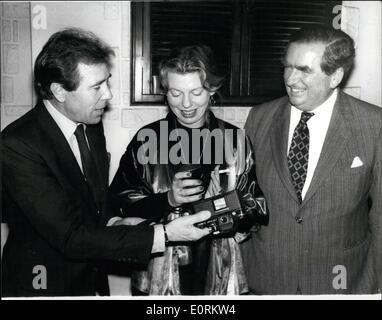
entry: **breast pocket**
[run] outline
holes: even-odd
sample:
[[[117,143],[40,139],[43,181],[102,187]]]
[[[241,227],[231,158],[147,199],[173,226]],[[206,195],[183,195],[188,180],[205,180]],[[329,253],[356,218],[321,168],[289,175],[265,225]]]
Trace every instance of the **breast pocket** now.
[[[363,164],[362,166],[353,168],[349,167],[342,168],[338,168],[335,173],[337,175],[346,175],[346,176],[350,175],[350,176],[354,175],[367,174],[367,169]]]
[[[334,175],[342,175],[349,176],[362,175],[367,175],[371,168],[370,161],[364,156],[354,156],[354,154],[349,152],[344,152],[343,156],[339,160],[335,166],[333,172]]]

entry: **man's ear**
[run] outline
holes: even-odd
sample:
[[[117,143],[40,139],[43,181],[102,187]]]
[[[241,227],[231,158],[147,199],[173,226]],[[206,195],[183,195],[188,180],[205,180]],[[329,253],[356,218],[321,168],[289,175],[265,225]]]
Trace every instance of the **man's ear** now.
[[[50,88],[50,89],[52,93],[56,99],[57,100],[62,103],[63,102],[65,101],[66,90],[62,87],[62,84],[56,83],[51,83]]]
[[[344,76],[344,71],[342,67],[338,68],[337,68],[335,72],[331,75],[330,87],[333,89],[337,88],[341,82]]]

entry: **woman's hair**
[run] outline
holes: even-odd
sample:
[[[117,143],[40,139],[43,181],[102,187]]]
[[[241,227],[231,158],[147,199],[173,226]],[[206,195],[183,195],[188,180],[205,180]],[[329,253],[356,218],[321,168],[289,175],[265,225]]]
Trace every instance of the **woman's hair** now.
[[[167,57],[160,62],[159,67],[159,72],[162,86],[167,92],[168,88],[167,76],[168,72],[173,72],[183,74],[197,72],[199,73],[202,85],[206,90],[215,92],[222,86],[224,78],[217,71],[211,48],[205,45],[194,45],[185,47],[173,49]]]
[[[79,63],[83,63],[88,65],[99,64],[106,64],[110,69],[111,63],[111,58],[114,54],[113,50],[93,33],[77,28],[70,28],[58,32],[52,35],[42,49],[36,60],[34,68],[34,83],[36,92],[41,99],[52,99],[53,95],[50,89],[50,85],[55,82],[62,84],[66,91],[71,91],[76,90],[80,83],[80,76],[77,68]]]
[[[349,75],[354,64],[355,52],[353,39],[347,34],[345,32],[321,25],[313,25],[315,26],[306,27],[293,34],[290,40],[289,45],[292,43],[315,43],[320,42],[326,45],[320,65],[323,72],[328,75],[333,74],[340,66],[344,71],[344,76],[342,82],[345,82]]]

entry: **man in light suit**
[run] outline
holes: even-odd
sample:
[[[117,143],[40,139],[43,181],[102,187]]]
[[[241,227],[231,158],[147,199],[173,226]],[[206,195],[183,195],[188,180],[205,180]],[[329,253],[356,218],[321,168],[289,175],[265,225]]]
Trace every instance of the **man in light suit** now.
[[[2,295],[15,297],[24,296],[90,296],[98,293],[107,294],[106,275],[100,272],[99,262],[112,260],[147,264],[151,254],[163,252],[168,241],[178,241],[197,240],[208,234],[208,230],[194,227],[194,223],[208,218],[210,214],[206,212],[174,220],[166,225],[142,226],[128,226],[133,222],[127,218],[114,217],[106,199],[108,183],[108,160],[101,118],[112,96],[109,86],[112,50],[92,33],[77,29],[70,29],[54,33],[45,45],[36,60],[34,70],[36,91],[40,97],[36,107],[2,131],[2,161],[3,217],[9,226],[9,235],[3,251],[2,268]]]
[[[242,246],[251,294],[372,294],[381,290],[382,268],[382,109],[347,95],[338,88],[346,79],[352,67],[355,53],[353,40],[342,31],[317,26],[300,30],[291,39],[284,58],[284,78],[287,96],[253,108],[248,117],[245,127],[255,149],[258,181],[263,191],[270,210],[269,226],[253,234],[253,238]]]

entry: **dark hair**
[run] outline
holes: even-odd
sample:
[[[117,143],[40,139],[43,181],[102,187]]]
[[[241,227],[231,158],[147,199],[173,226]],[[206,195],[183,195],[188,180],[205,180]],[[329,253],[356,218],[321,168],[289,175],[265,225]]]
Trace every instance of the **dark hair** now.
[[[291,36],[288,48],[291,43],[314,43],[321,42],[327,45],[325,48],[320,65],[323,72],[328,75],[333,74],[338,68],[342,67],[344,71],[344,76],[342,82],[346,81],[346,80],[349,75],[354,63],[355,54],[354,43],[353,39],[343,31],[334,29],[330,27],[321,25],[316,25],[307,27],[301,29]]]
[[[159,72],[162,85],[166,91],[168,88],[167,76],[168,72],[174,72],[183,74],[187,73],[198,72],[202,83],[203,87],[209,91],[217,91],[222,86],[224,78],[218,74],[214,60],[211,48],[205,45],[194,45],[185,47],[173,49],[169,55],[159,63]]]
[[[114,54],[114,50],[91,32],[76,28],[69,28],[53,34],[49,39],[36,59],[34,67],[34,84],[36,92],[41,99],[52,99],[53,95],[50,89],[50,85],[54,82],[62,84],[65,90],[70,91],[76,90],[80,84],[80,80],[77,67],[80,62],[88,65],[97,64],[106,64],[110,69],[111,65],[111,58]]]

